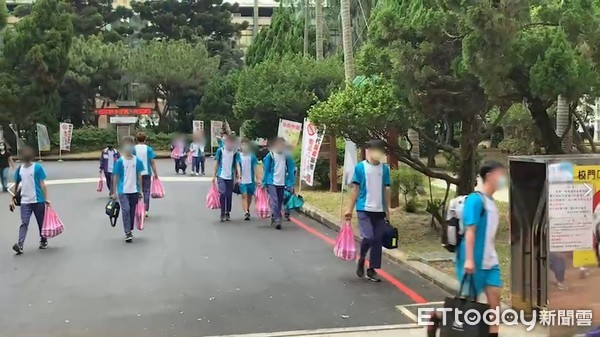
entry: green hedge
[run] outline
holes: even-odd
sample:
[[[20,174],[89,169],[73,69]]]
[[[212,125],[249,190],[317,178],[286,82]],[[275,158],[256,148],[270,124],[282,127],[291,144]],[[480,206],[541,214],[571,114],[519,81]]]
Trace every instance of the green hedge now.
[[[74,129],[71,144],[72,153],[96,151],[99,151],[109,144],[117,145],[117,135],[116,131],[105,129],[101,129],[94,127],[82,127],[84,128]],[[148,145],[152,146],[155,150],[168,150],[174,134],[159,133],[155,133],[151,131],[144,130],[148,138]],[[59,134],[57,133],[53,135],[52,140],[53,149],[57,149],[59,145]]]

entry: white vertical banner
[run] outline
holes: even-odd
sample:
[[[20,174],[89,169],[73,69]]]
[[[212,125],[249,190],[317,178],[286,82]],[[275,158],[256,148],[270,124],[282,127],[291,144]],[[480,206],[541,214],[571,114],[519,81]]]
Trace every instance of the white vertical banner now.
[[[195,134],[203,131],[204,129],[204,121],[200,120],[193,120],[192,123],[192,133]]]
[[[46,151],[50,151],[51,147],[51,145],[47,128],[45,125],[37,123],[36,126],[37,132],[38,148],[39,152]]]
[[[313,186],[314,180],[314,172],[323,140],[325,132],[325,125],[320,128],[313,124],[307,119],[305,119],[304,124],[303,132],[301,157],[300,180],[305,182],[308,186]]]
[[[344,188],[352,183],[352,179],[354,174],[354,170],[357,164],[357,160],[358,154],[356,144],[350,140],[345,141],[344,161],[343,176],[343,181],[342,179],[343,184],[342,188]]]
[[[294,147],[298,146],[298,143],[302,129],[302,123],[297,122],[284,119],[279,119],[278,133],[278,137],[281,137],[285,139],[287,143]]]
[[[223,122],[221,121],[217,121],[211,120],[211,130],[210,128],[211,134],[211,148],[218,147],[217,136],[221,134],[221,131],[223,127]]]
[[[60,143],[60,151],[70,151],[72,137],[73,129],[73,124],[69,123],[60,123],[60,129],[59,133]]]

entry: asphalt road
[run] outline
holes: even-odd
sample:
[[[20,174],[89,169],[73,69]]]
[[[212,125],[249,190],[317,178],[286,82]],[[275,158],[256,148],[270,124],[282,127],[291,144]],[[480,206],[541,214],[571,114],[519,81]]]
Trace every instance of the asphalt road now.
[[[206,179],[165,182],[166,198],[151,201],[151,215],[143,232],[136,231],[134,243],[126,245],[121,221],[116,228],[111,228],[103,210],[106,199],[105,193],[96,193],[94,182],[49,185],[50,200],[66,227],[65,233],[50,241],[50,248],[44,251],[37,250],[38,232],[33,219],[23,256],[12,255],[11,247],[17,236],[19,216],[8,212],[8,195],[0,195],[0,216],[2,227],[0,240],[0,337],[134,337],[183,336],[188,337],[392,324],[412,323],[395,309],[397,305],[413,303],[416,296],[428,301],[443,300],[444,292],[400,266],[387,263],[384,268],[397,283],[384,282],[376,284],[354,277],[354,264],[341,261],[333,257],[330,241],[336,234],[319,224],[299,215],[281,231],[274,231],[265,220],[242,221],[237,199],[234,205],[233,222],[218,223],[218,211],[205,209],[205,196],[210,184]],[[61,163],[44,163],[49,180],[91,178],[97,175],[96,162],[65,162]],[[161,176],[175,176],[170,160],[159,161]]]

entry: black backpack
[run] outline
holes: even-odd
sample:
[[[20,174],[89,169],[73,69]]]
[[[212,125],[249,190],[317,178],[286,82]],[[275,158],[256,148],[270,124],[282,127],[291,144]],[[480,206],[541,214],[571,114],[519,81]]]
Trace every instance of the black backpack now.
[[[118,201],[111,199],[110,199],[106,205],[105,208],[105,213],[109,216],[110,222],[112,227],[115,227],[120,213],[120,205]]]

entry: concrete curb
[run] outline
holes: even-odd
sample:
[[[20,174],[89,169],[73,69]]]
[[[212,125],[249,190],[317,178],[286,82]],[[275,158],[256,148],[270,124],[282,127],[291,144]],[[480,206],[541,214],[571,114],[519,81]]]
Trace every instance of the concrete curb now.
[[[410,259],[408,254],[400,250],[390,250],[384,249],[384,256],[393,262],[407,266],[411,271],[433,283],[439,287],[450,293],[456,293],[460,285],[458,281],[454,278],[444,273],[439,271],[423,262],[412,260]],[[339,221],[328,215],[323,213],[319,210],[311,205],[305,204],[300,211],[309,217],[321,223],[327,227],[339,233],[340,228]],[[356,241],[360,241],[360,237],[355,234]]]

